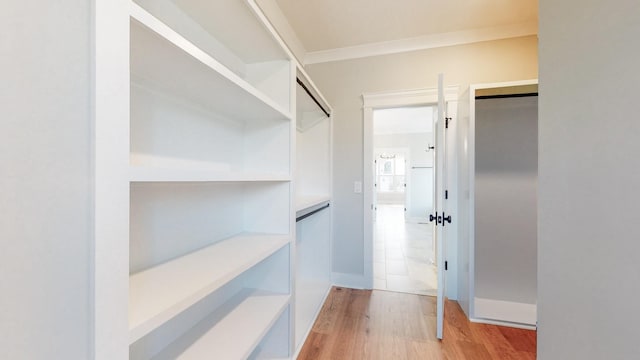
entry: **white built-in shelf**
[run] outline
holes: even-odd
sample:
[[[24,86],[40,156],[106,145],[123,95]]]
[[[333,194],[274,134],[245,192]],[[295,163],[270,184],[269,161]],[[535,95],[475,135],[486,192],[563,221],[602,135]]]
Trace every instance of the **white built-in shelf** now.
[[[331,200],[330,195],[309,195],[307,196],[297,196],[295,200],[295,207],[297,216],[305,215],[304,214],[314,210],[316,208],[328,204]]]
[[[288,56],[284,49],[284,43],[274,38],[266,25],[259,20],[257,14],[253,10],[252,1],[242,0],[217,0],[213,1],[191,0],[133,0],[170,26],[182,33],[187,38],[193,38],[197,45],[220,54],[222,50],[226,51],[225,58],[234,57],[236,62],[251,64],[270,61],[288,59]],[[216,44],[203,44],[206,40],[214,42]]]
[[[296,343],[301,348],[302,343],[308,334],[316,319],[331,288],[331,282],[328,275],[326,279],[315,279],[305,278],[298,273],[296,276],[296,289],[295,293],[296,299],[296,312],[295,316],[296,326],[295,325],[296,332],[295,339]]]
[[[277,251],[289,242],[289,235],[241,234],[218,242],[205,248],[132,275],[129,281],[129,315],[130,343],[134,342],[152,331],[247,270]]]
[[[299,69],[298,78],[305,86],[307,91],[299,83],[296,87],[296,183],[295,207],[297,220],[308,219],[296,222],[295,262],[295,326],[294,342],[295,356],[300,351],[331,287],[331,210],[326,208],[331,201],[331,117],[326,115],[314,99],[322,104],[325,110],[331,111],[321,95],[303,71]],[[312,98],[308,92],[314,94]]]
[[[286,108],[277,103],[199,48],[135,3],[131,3],[131,81],[140,86],[172,95],[231,119],[250,121],[258,119],[273,120],[289,120],[293,117]]]
[[[229,172],[214,170],[184,169],[174,169],[131,166],[129,172],[129,177],[131,182],[279,182],[290,181],[291,177],[287,174],[265,173]]]
[[[288,306],[290,295],[275,294],[256,290],[244,290],[199,323],[178,339],[169,345],[159,354],[152,359],[156,360],[175,359],[246,359],[258,345],[262,339]]]

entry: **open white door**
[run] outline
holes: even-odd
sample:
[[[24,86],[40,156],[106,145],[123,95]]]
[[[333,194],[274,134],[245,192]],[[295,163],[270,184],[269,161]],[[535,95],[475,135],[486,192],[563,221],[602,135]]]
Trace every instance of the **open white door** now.
[[[435,147],[434,164],[435,175],[434,192],[434,213],[433,217],[435,221],[434,234],[434,239],[436,246],[436,255],[437,277],[438,284],[437,291],[437,307],[436,311],[437,319],[437,327],[436,334],[438,339],[443,339],[444,307],[445,285],[445,261],[444,256],[446,243],[444,237],[445,233],[443,224],[444,220],[444,199],[446,168],[446,162],[445,111],[445,105],[443,79],[443,75],[441,73],[438,78],[438,108],[433,127]]]

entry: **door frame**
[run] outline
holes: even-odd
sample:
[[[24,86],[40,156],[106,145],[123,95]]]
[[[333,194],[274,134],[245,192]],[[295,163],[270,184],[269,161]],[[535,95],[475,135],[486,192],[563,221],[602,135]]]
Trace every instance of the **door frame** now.
[[[507,88],[515,88],[530,85],[539,85],[538,79],[523,80],[503,82],[471,84],[462,101],[468,101],[468,114],[464,114],[468,119],[467,139],[468,177],[468,189],[469,195],[467,201],[459,203],[459,209],[468,213],[468,223],[460,222],[459,232],[464,225],[468,230],[468,249],[466,253],[468,257],[460,261],[468,264],[468,274],[460,274],[468,278],[461,280],[466,286],[459,302],[471,322],[505,326],[534,330],[536,329],[536,325],[525,324],[482,318],[477,317],[476,310],[475,283],[475,170],[475,148],[476,128],[475,105],[476,92],[479,90]],[[527,314],[536,318],[537,306],[529,307],[514,306],[507,303],[482,305],[491,309],[497,308],[496,312],[504,310],[506,305],[506,310],[516,314]],[[508,90],[505,94],[509,94]]]
[[[365,289],[373,289],[373,229],[374,225],[373,218],[373,194],[375,190],[373,184],[374,170],[373,163],[374,157],[373,134],[373,110],[417,106],[438,106],[438,88],[430,88],[384,92],[366,93],[362,94],[363,104],[363,217],[364,263],[363,276]],[[458,101],[458,86],[449,86],[444,88],[445,102]],[[453,288],[457,288],[457,279],[448,277],[445,281]],[[449,241],[457,241],[456,238]],[[455,218],[457,214],[453,214]]]

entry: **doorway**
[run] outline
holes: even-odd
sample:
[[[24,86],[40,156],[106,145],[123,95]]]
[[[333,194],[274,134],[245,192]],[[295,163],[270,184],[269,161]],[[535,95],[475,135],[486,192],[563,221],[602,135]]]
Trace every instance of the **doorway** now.
[[[385,109],[377,109],[373,110],[374,184],[374,229],[373,233],[374,251],[373,284],[374,289],[435,296],[437,292],[437,271],[435,263],[433,224],[427,220],[427,215],[433,212],[434,175],[433,160],[433,119],[438,109],[433,106],[413,106]]]
[[[458,86],[443,87],[443,75],[439,74],[438,88],[363,94],[363,181],[362,185],[364,218],[363,225],[364,254],[363,281],[365,288],[372,289],[374,284],[374,228],[376,215],[374,181],[375,177],[374,148],[374,110],[410,107],[430,107],[439,109],[433,119],[433,126],[435,153],[434,160],[434,209],[438,213],[425,214],[432,221],[437,221],[439,225],[433,231],[435,262],[437,268],[436,317],[436,337],[443,339],[444,301],[445,295],[454,301],[457,297],[455,290],[457,286],[457,273],[455,267],[457,255],[457,234],[453,225],[445,227],[445,223],[458,216],[454,196],[446,198],[446,185],[457,186],[457,179],[454,166],[446,166],[449,157],[456,155],[446,150],[449,143],[445,139],[451,136],[454,140],[456,131],[446,132],[449,122],[453,121],[454,126],[450,128],[455,129],[457,108]],[[354,185],[357,193],[360,187],[357,181]],[[449,262],[449,271],[445,271]],[[449,199],[450,204],[443,201]]]

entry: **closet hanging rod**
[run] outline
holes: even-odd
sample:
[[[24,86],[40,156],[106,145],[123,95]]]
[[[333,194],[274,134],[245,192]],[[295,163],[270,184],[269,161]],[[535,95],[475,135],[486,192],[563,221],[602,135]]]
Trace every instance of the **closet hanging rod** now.
[[[531,97],[538,96],[538,92],[534,92],[532,93],[508,94],[487,95],[483,95],[477,96],[475,98],[476,100],[489,99],[508,98],[527,97]]]
[[[330,205],[329,203],[325,205],[306,214],[300,216],[296,218],[296,222],[298,222],[319,212],[331,206]]]
[[[298,78],[296,78],[298,84],[299,84],[318,106],[323,112],[327,117],[330,117],[330,113],[326,110],[325,109],[311,92],[302,81]]]

